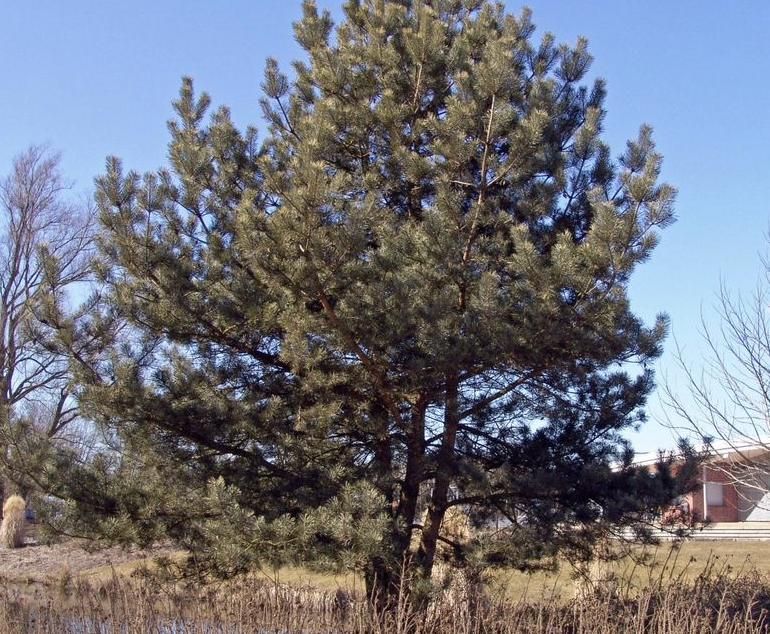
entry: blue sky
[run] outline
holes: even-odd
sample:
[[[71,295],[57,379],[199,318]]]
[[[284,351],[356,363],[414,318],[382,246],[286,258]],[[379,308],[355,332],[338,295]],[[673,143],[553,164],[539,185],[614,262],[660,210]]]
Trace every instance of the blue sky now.
[[[737,291],[750,293],[756,281],[770,219],[770,4],[764,0],[745,0],[729,3],[712,0],[590,0],[539,0],[529,2],[539,34],[551,30],[559,41],[573,43],[578,35],[586,36],[595,61],[591,73],[604,77],[608,85],[606,138],[617,156],[642,123],[651,124],[664,159],[664,178],[678,188],[677,223],[665,232],[655,256],[635,273],[630,290],[633,308],[649,322],[660,311],[670,314],[674,334],[696,369],[701,355],[699,333],[701,313],[709,320],[720,279]],[[30,2],[2,1],[0,7],[0,175],[8,172],[13,156],[32,143],[47,143],[63,153],[62,169],[80,195],[88,195],[107,155],[121,156],[125,166],[142,172],[165,164],[167,124],[182,75],[192,75],[197,89],[209,92],[215,105],[228,104],[238,125],[261,124],[258,102],[265,58],[275,56],[285,69],[300,52],[292,38],[291,22],[301,14],[299,1],[116,0],[37,0]],[[653,422],[631,438],[641,452],[672,446],[671,433]],[[682,386],[672,355],[673,339],[657,368]],[[654,396],[649,404],[653,418],[660,416],[662,407]],[[317,1],[338,16],[340,1]],[[508,1],[508,9],[518,13],[522,5]]]

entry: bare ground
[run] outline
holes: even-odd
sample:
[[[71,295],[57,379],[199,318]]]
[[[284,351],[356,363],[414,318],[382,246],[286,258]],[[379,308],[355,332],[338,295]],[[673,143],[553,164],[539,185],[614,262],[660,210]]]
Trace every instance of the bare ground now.
[[[29,537],[24,547],[16,549],[8,549],[0,548],[0,579],[6,582],[24,583],[49,582],[64,575],[76,575],[105,570],[132,562],[140,563],[155,557],[172,553],[174,549],[167,547],[154,548],[150,550],[130,549],[115,547],[98,549],[86,548],[84,542],[72,539],[51,545],[39,544]]]

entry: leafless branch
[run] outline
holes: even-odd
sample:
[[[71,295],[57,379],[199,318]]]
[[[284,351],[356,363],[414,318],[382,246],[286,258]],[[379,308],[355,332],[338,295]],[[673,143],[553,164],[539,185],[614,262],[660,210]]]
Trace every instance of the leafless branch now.
[[[722,455],[722,460],[715,460],[712,466],[719,468],[755,503],[757,497],[770,492],[770,262],[763,258],[761,274],[754,292],[749,297],[731,292],[724,282],[720,285],[715,310],[718,321],[716,326],[710,324],[705,314],[701,319],[701,333],[705,351],[700,369],[696,369],[677,343],[675,357],[686,379],[683,391],[666,381],[664,387],[664,400],[672,411],[667,424],[679,432],[699,437],[715,456]]]
[[[0,181],[0,407],[3,425],[10,425],[15,416],[45,413],[49,418],[38,423],[48,436],[57,434],[76,417],[67,387],[69,375],[66,361],[54,344],[56,332],[53,322],[62,323],[69,309],[69,295],[77,285],[89,282],[93,239],[94,211],[88,203],[73,202],[69,194],[70,186],[62,177],[59,167],[60,156],[43,146],[32,146],[15,158],[10,173]]]

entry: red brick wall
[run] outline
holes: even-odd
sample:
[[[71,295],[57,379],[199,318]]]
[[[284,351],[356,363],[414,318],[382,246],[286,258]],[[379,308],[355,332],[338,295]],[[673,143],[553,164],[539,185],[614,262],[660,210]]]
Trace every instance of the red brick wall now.
[[[739,522],[739,514],[738,510],[739,504],[738,491],[730,481],[730,476],[718,469],[706,467],[706,481],[713,483],[723,483],[723,505],[709,504],[705,519],[717,522]],[[697,519],[704,519],[704,504],[703,483],[701,475],[701,486],[688,496],[688,501],[691,509]]]

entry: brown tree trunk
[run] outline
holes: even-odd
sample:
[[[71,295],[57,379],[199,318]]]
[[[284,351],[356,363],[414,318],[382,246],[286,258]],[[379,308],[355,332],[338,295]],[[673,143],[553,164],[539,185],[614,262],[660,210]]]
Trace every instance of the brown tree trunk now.
[[[447,375],[445,393],[444,429],[441,444],[438,455],[433,490],[429,504],[417,557],[418,573],[422,579],[430,579],[432,572],[440,529],[447,509],[449,488],[456,463],[455,446],[456,438],[459,427],[459,408],[458,404],[459,380],[457,371],[453,371]]]
[[[424,429],[425,407],[421,402],[413,409],[407,434],[406,463],[397,503],[392,507],[392,530],[390,542],[392,547],[387,557],[375,557],[370,561],[365,573],[366,591],[378,611],[394,609],[399,605],[399,600],[408,599],[402,594],[409,591],[409,579],[404,577],[409,575],[412,563],[410,550],[412,534],[417,511],[421,485],[424,480]]]

